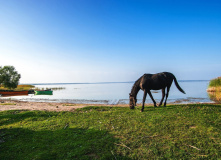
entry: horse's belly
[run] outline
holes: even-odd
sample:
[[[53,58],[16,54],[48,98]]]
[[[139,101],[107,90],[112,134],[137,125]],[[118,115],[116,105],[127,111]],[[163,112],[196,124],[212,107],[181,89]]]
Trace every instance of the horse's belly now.
[[[159,90],[166,87],[164,86],[166,85],[158,84],[154,85],[154,83],[151,87],[151,90]]]

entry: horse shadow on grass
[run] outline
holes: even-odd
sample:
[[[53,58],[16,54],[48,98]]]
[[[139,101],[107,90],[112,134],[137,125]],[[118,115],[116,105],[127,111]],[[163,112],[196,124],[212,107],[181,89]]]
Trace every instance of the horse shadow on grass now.
[[[117,146],[115,145],[120,141],[117,139],[107,131],[101,130],[92,129],[72,128],[68,128],[52,131],[45,130],[41,131],[37,131],[28,129],[18,128],[14,128],[12,129],[0,129],[0,155],[1,159],[14,159],[12,160],[21,159],[23,160],[28,159],[45,159],[49,160],[62,159],[80,159],[84,160],[91,159],[126,159],[131,159],[122,155],[118,155],[116,151]]]

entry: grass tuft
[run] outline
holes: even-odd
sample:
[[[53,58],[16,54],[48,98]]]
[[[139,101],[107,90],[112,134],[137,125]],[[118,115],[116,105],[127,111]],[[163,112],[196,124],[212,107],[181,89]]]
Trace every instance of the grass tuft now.
[[[221,103],[221,77],[218,77],[218,78],[211,80],[209,84],[209,89],[208,87],[207,91],[209,95],[210,99],[218,103]]]
[[[209,87],[221,87],[221,77],[217,77],[219,78],[212,79],[209,84]]]

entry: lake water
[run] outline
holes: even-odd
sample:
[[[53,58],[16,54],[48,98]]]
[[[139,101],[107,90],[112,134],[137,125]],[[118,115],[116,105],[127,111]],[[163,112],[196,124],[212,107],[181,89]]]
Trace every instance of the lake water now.
[[[96,104],[129,104],[129,94],[134,83],[135,82],[126,82],[124,83],[67,83],[45,84],[33,84],[39,88],[64,88],[60,90],[54,90],[52,95],[33,95],[23,96],[3,97],[0,99],[9,99],[7,98],[15,99],[23,101],[49,102],[56,102],[73,103]],[[207,87],[208,87],[209,81],[193,80],[195,81],[178,81],[181,87],[186,93],[186,94],[181,93],[176,87],[173,82],[168,99],[168,103],[195,103],[212,102],[209,97],[206,91]],[[159,92],[152,91],[152,94],[155,100],[156,100],[158,104],[162,96],[161,90],[157,91]],[[138,104],[142,102],[143,95],[143,91],[141,89],[137,96]],[[151,98],[147,95],[146,103],[152,103]]]

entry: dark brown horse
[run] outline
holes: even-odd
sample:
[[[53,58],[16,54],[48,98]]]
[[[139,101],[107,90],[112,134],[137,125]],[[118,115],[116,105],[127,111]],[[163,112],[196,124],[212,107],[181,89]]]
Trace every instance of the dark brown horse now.
[[[168,97],[170,88],[173,81],[174,79],[175,84],[179,91],[180,91],[185,94],[185,93],[178,83],[175,76],[171,73],[167,72],[161,72],[163,73],[151,74],[145,74],[136,81],[133,86],[129,97],[130,99],[130,109],[134,109],[134,106],[136,106],[137,98],[136,98],[138,93],[140,89],[144,91],[142,106],[141,112],[143,112],[144,108],[144,106],[147,94],[148,93],[154,104],[154,107],[156,107],[156,103],[150,91],[151,90],[158,90],[162,89],[162,98],[159,104],[159,106],[161,106],[163,102],[165,95],[165,89],[167,88],[166,98],[164,104],[164,106],[166,106],[166,102]]]

